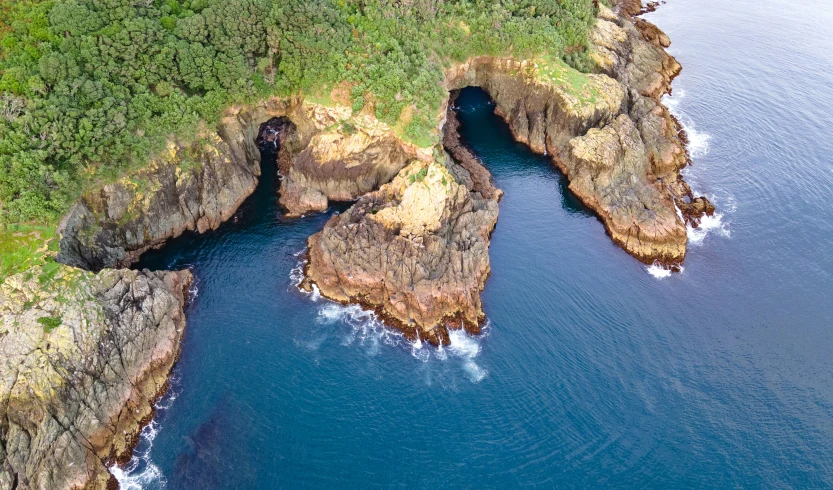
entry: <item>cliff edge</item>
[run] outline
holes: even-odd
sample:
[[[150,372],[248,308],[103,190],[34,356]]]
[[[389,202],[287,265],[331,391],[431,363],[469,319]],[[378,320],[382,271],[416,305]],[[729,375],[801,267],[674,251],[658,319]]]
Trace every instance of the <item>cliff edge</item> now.
[[[157,272],[122,270],[108,270],[95,274],[60,265],[57,271],[43,272],[31,271],[9,277],[0,287],[0,489],[41,489],[114,488],[115,483],[106,466],[128,459],[141,429],[153,414],[153,405],[166,388],[169,374],[176,359],[185,325],[184,305],[191,276],[190,272]]]

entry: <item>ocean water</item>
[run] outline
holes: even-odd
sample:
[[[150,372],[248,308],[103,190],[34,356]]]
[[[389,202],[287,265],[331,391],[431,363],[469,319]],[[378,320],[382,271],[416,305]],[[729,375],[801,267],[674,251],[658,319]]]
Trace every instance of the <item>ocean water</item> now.
[[[671,274],[639,263],[609,241],[600,222],[571,195],[562,176],[547,160],[514,143],[483,92],[469,88],[458,101],[464,135],[505,192],[491,246],[492,273],[483,296],[489,324],[481,337],[455,333],[445,349],[410,343],[358,308],[339,306],[296,289],[306,238],[344,207],[290,221],[279,216],[270,168],[256,194],[218,232],[185,236],[143,258],[140,268],[191,268],[197,277],[181,355],[170,388],[129,465],[115,470],[123,488],[221,489],[323,487],[555,487],[726,488],[833,487],[833,141],[829,130],[833,115],[833,5],[826,2],[671,0],[648,18],[667,31],[684,70],[666,102],[687,126],[694,163],[685,173],[695,190],[712,198],[720,214],[689,234],[690,248],[683,273]]]

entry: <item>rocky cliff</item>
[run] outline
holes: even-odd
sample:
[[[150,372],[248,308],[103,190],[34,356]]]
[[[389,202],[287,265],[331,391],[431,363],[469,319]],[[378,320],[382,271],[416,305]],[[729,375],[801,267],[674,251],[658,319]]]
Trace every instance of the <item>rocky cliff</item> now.
[[[556,60],[544,56],[528,60],[487,57],[475,58],[447,70],[447,84],[450,89],[476,85],[486,90],[496,103],[496,112],[508,122],[517,140],[529,145],[533,151],[548,155],[570,180],[570,189],[600,217],[612,239],[629,253],[646,263],[660,262],[670,266],[682,262],[686,252],[686,222],[696,226],[702,214],[714,211],[705,198],[695,198],[678,172],[688,163],[684,137],[678,124],[660,101],[661,96],[669,92],[671,82],[681,67],[664,49],[670,42],[665,34],[648,22],[620,15],[600,5],[599,17],[591,35],[591,57],[596,64],[598,74],[582,74]]]
[[[618,14],[600,5],[598,22],[592,34],[591,56],[599,72],[585,75],[546,55],[529,61],[481,56],[447,69],[446,86],[451,92],[470,85],[484,88],[496,102],[496,112],[507,120],[516,138],[537,152],[549,155],[570,180],[570,189],[600,217],[612,239],[632,255],[647,263],[659,262],[671,266],[681,263],[686,253],[686,223],[696,226],[701,215],[715,211],[705,198],[694,198],[679,172],[688,162],[683,132],[660,100],[681,67],[664,49],[669,43],[667,36],[650,23]],[[310,238],[304,288],[318,287],[324,296],[344,303],[353,302],[369,307],[408,335],[438,343],[447,342],[449,328],[467,328],[474,332],[483,316],[479,298],[489,271],[488,251],[489,237],[497,218],[497,202],[502,192],[493,186],[490,174],[460,140],[452,111],[445,116],[443,145],[456,162],[445,157],[435,161],[415,160],[390,183],[363,197],[345,214],[333,217],[321,232]]]
[[[418,337],[434,344],[449,343],[448,328],[463,328],[476,333],[484,317],[480,297],[490,270],[488,251],[490,235],[496,223],[498,211],[496,196],[488,199],[457,181],[472,181],[468,172],[443,154],[440,161],[413,161],[390,182],[377,191],[364,195],[346,212],[331,219],[323,230],[309,238],[309,259],[303,286],[309,290],[315,285],[324,296],[345,303],[358,303],[375,310],[385,319],[413,339]]]
[[[206,130],[196,143],[170,142],[165,152],[145,167],[114,182],[86,192],[63,221],[59,229],[62,238],[58,260],[65,264],[96,271],[106,267],[126,266],[135,261],[142,252],[188,230],[204,231],[214,229],[231,216],[244,199],[255,190],[261,167],[252,163],[217,135]]]
[[[87,191],[64,219],[59,230],[62,237],[58,261],[88,270],[126,266],[137,260],[141,253],[189,230],[205,231],[215,229],[231,216],[256,187],[261,170],[259,145],[274,144],[279,153],[279,172],[284,179],[280,187],[280,202],[292,216],[327,209],[329,200],[350,201],[390,181],[405,165],[408,159],[426,151],[404,142],[395,135],[392,129],[370,116],[352,113],[351,108],[340,105],[326,106],[297,99],[272,98],[250,106],[230,107],[215,131],[203,129],[194,142],[170,141],[165,150],[147,165],[113,182]]]
[[[60,262],[101,273],[93,274],[65,267],[46,273],[36,269],[7,279],[0,289],[0,488],[103,488],[114,484],[105,466],[128,456],[139,430],[152,414],[152,403],[163,390],[176,357],[184,325],[183,307],[189,272],[142,272],[106,269],[131,264],[142,252],[188,230],[208,231],[229,218],[258,183],[261,148],[273,144],[281,177],[280,202],[291,216],[327,209],[330,201],[358,200],[347,212],[332,217],[322,231],[310,237],[304,287],[342,303],[361,303],[409,336],[438,344],[449,342],[448,329],[462,328],[476,333],[484,317],[480,296],[489,274],[489,238],[497,220],[501,191],[493,185],[490,174],[460,140],[451,110],[438,115],[444,145],[423,149],[401,140],[393,128],[339,103],[322,105],[294,97],[229,108],[216,130],[204,129],[197,141],[173,141],[143,169],[85,193],[61,224]],[[694,226],[715,208],[703,197],[695,198],[679,172],[687,164],[684,133],[660,100],[681,67],[664,49],[671,41],[656,26],[629,15],[641,11],[641,2],[628,0],[620,15],[600,5],[590,52],[597,73],[583,74],[548,56],[525,60],[477,57],[446,69],[446,88],[450,91],[476,85],[488,91],[518,140],[546,155],[569,177],[571,190],[598,214],[613,240],[643,262],[681,263],[686,253],[686,223]]]
[[[153,414],[153,403],[165,390],[169,373],[178,355],[180,341],[185,325],[183,309],[191,276],[189,272],[142,272],[126,270],[108,270],[95,274],[63,266],[56,271],[31,271],[8,278],[0,287],[0,490],[44,489],[113,488],[115,484],[106,466],[128,458],[140,430]]]

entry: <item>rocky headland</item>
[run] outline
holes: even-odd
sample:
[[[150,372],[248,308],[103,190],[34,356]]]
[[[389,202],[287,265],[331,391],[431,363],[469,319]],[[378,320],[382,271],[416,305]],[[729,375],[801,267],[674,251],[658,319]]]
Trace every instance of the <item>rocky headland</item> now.
[[[109,269],[96,274],[61,265],[58,270],[28,272],[9,277],[0,287],[0,489],[35,489],[114,488],[118,486],[106,467],[129,458],[140,431],[153,415],[153,404],[165,391],[171,369],[178,356],[180,342],[185,326],[184,304],[192,275],[188,272],[153,272]]]
[[[353,111],[335,89],[324,102],[294,98],[272,98],[250,105],[230,107],[216,128],[203,128],[194,140],[173,140],[145,166],[117,180],[87,190],[59,226],[60,249],[55,260],[87,271],[64,266],[50,272],[44,286],[39,270],[11,276],[0,287],[0,488],[104,488],[115,484],[106,466],[128,457],[137,434],[152,414],[154,400],[163,392],[185,324],[183,309],[191,273],[115,270],[135,262],[142,253],[188,230],[207,232],[229,219],[257,186],[261,170],[261,152],[276,151],[280,178],[279,202],[289,217],[327,209],[331,201],[354,201],[350,209],[329,219],[323,230],[309,238],[303,287],[338,302],[362,304],[409,337],[441,345],[449,342],[449,328],[477,333],[484,318],[480,296],[490,272],[489,238],[497,223],[500,191],[488,171],[460,139],[450,102],[436,114],[436,146],[424,148],[403,140],[401,129],[379,122],[370,111]],[[568,177],[570,190],[597,214],[614,242],[640,261],[675,267],[686,255],[686,225],[694,226],[715,208],[704,197],[695,197],[679,172],[689,162],[682,128],[660,101],[681,67],[665,50],[671,41],[659,28],[633,16],[643,11],[642,3],[630,1],[613,11],[599,4],[599,16],[590,36],[594,73],[582,74],[555,58],[477,57],[445,67],[445,88],[451,93],[472,85],[487,91],[517,140],[549,158]]]
[[[490,174],[458,138],[454,113],[446,108],[436,118],[443,145],[424,149],[404,141],[395,130],[363,111],[354,114],[334,89],[327,104],[301,99],[269,99],[253,105],[229,108],[216,133],[208,131],[195,143],[170,142],[168,151],[136,175],[87,193],[63,223],[60,261],[92,270],[130,264],[145,250],[187,230],[207,231],[229,218],[257,184],[262,145],[273,144],[278,153],[281,204],[290,217],[327,209],[330,201],[358,201],[348,212],[333,218],[323,231],[310,239],[307,287],[317,284],[325,296],[343,302],[361,302],[410,333],[420,331],[434,341],[448,336],[433,330],[453,317],[473,325],[482,317],[478,296],[488,273],[488,254],[477,258],[494,225],[490,216],[462,226],[459,209],[492,209],[485,201],[496,202],[502,193],[492,185]],[[445,87],[452,93],[469,85],[486,89],[517,140],[546,156],[569,178],[571,191],[599,216],[612,240],[640,261],[673,267],[685,260],[688,224],[696,227],[702,216],[715,210],[704,197],[695,197],[679,172],[689,162],[682,128],[660,101],[681,67],[665,50],[671,40],[655,26],[632,15],[643,11],[632,1],[615,11],[600,5],[589,52],[595,73],[583,74],[546,55],[531,59],[476,57],[446,68]],[[426,192],[407,191],[409,175],[420,175],[415,164],[445,175],[452,193],[435,192],[430,179],[415,187]],[[466,257],[460,269],[474,272],[462,282],[446,264],[455,245]],[[423,222],[432,206],[435,222],[418,230],[411,224]],[[478,247],[457,246],[476,235]],[[410,269],[402,265],[407,257],[415,261]],[[411,198],[420,200],[419,207],[407,204]],[[391,214],[395,208],[397,219],[381,219]]]
[[[486,89],[517,140],[548,156],[570,180],[570,189],[599,216],[612,240],[640,261],[675,267],[685,258],[687,240],[686,223],[696,226],[702,216],[715,210],[705,197],[694,197],[679,172],[689,162],[682,128],[660,101],[681,67],[665,50],[669,38],[652,24],[599,6],[599,17],[591,36],[591,54],[597,73],[582,74],[555,59],[474,58],[446,70],[446,88],[452,92],[471,85]],[[489,173],[459,139],[454,113],[449,111],[439,125],[444,129],[443,150],[436,150],[433,162],[414,162],[378,191],[364,196],[346,213],[332,218],[321,232],[310,238],[304,288],[318,287],[324,296],[343,303],[360,303],[409,335],[435,343],[448,343],[448,328],[465,328],[475,333],[483,315],[479,297],[489,272],[488,239],[496,221],[500,190],[493,186]]]
[[[464,328],[475,334],[484,318],[480,297],[490,270],[488,251],[489,239],[498,218],[497,194],[487,197],[473,190],[472,180],[467,171],[443,154],[442,159],[425,162],[416,160],[405,168],[391,181],[375,192],[364,195],[348,211],[331,219],[322,230],[308,239],[309,256],[302,287],[308,290],[318,287],[322,295],[343,303],[357,303],[374,310],[389,323],[399,328],[411,339],[424,339],[436,345],[449,342],[448,329]]]

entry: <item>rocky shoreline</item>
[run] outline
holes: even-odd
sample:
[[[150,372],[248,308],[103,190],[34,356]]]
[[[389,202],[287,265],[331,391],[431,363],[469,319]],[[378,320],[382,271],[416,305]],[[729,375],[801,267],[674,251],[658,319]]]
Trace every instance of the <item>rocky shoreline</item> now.
[[[110,465],[128,460],[140,432],[153,416],[154,404],[167,388],[169,375],[178,355],[185,322],[184,306],[192,277],[188,271],[157,272],[110,269],[94,274],[63,266],[45,287],[41,277],[21,274],[8,278],[0,287],[0,459],[0,489],[48,488],[113,488],[117,485],[108,469]]]
[[[116,270],[134,263],[142,253],[190,229],[206,233],[230,218],[258,184],[262,150],[278,152],[279,201],[289,217],[326,210],[332,201],[354,201],[348,211],[333,216],[321,231],[310,237],[302,287],[344,304],[360,304],[409,337],[440,345],[449,343],[449,330],[462,328],[476,335],[485,318],[480,297],[490,272],[489,241],[497,222],[501,190],[494,186],[489,172],[460,138],[456,116],[451,107],[457,90],[474,85],[487,91],[517,140],[549,158],[568,178],[570,190],[600,218],[612,240],[639,261],[675,268],[686,258],[686,225],[695,226],[715,209],[704,197],[695,197],[679,173],[689,162],[684,131],[660,100],[682,67],[665,51],[671,40],[655,26],[635,16],[645,11],[640,1],[621,2],[618,13],[601,5],[589,48],[596,70],[585,75],[548,56],[524,60],[481,56],[447,67],[444,78],[451,99],[436,117],[441,144],[425,149],[404,141],[395,129],[380,122],[369,112],[354,113],[334,90],[328,105],[294,97],[229,108],[216,130],[203,129],[196,141],[170,141],[165,151],[136,173],[87,191],[59,226],[61,263],[55,285],[46,288],[32,272],[11,277],[0,288],[0,350],[3,354],[0,397],[0,488],[113,488],[107,465],[128,459],[139,432],[152,416],[154,400],[164,391],[185,325],[184,304],[191,273]]]
[[[570,190],[599,216],[612,240],[641,262],[675,268],[685,259],[687,240],[686,225],[696,226],[701,218],[715,210],[705,197],[695,197],[679,172],[690,162],[681,126],[660,101],[682,67],[663,49],[671,43],[663,32],[648,22],[600,7],[591,50],[599,72],[583,76],[556,60],[516,60],[509,58],[479,57],[448,69],[445,83],[450,92],[468,86],[479,86],[488,92],[496,104],[495,112],[506,120],[516,140],[526,144],[535,152],[547,155],[570,180]],[[488,239],[498,216],[487,213],[461,227],[453,222],[453,212],[461,200],[449,200],[429,184],[419,187],[419,169],[445,168],[459,186],[468,189],[472,201],[496,203],[502,193],[491,184],[491,176],[460,140],[453,112],[443,120],[443,151],[429,165],[414,163],[378,191],[361,197],[348,212],[332,218],[321,232],[310,238],[304,289],[317,286],[323,296],[342,303],[356,303],[373,310],[390,325],[432,344],[448,343],[448,328],[464,328],[473,332],[484,316],[478,299],[488,275]],[[450,271],[446,266],[447,254],[459,251],[461,269]],[[467,229],[462,236],[449,235],[446,228]],[[476,279],[462,282],[461,273]]]

